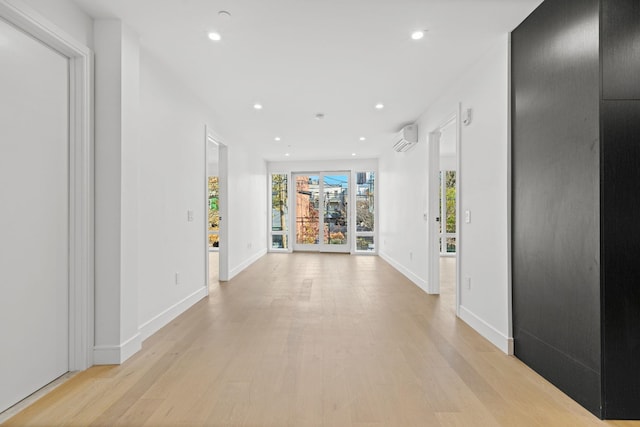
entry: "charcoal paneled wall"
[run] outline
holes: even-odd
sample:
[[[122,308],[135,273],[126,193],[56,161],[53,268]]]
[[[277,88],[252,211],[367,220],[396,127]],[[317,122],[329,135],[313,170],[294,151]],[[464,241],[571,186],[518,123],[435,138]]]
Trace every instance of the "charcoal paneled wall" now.
[[[513,328],[515,343],[515,355],[596,415],[601,416],[600,258],[599,129],[600,74],[599,63],[599,0],[546,0],[512,34],[512,100],[513,300]]]
[[[602,70],[601,134],[602,159],[601,250],[602,256],[603,380],[604,414],[606,418],[627,419],[640,419],[640,0],[603,0],[601,22]]]
[[[512,33],[512,71],[513,323],[516,355],[595,414],[609,419],[640,419],[640,0],[547,0]]]

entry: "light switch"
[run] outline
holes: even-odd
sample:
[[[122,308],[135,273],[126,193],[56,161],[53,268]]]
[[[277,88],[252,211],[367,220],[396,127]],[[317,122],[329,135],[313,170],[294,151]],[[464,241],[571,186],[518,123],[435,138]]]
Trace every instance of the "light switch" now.
[[[465,210],[465,223],[470,223],[471,219],[470,214],[470,210]]]
[[[194,211],[192,210],[188,210],[187,213],[187,218],[188,222],[193,222],[194,218]]]

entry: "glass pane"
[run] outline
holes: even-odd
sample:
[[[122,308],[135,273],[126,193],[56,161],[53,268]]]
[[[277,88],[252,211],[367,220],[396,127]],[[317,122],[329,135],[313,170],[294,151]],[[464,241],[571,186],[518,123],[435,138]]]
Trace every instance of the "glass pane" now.
[[[324,198],[324,221],[325,231],[323,240],[325,244],[329,244],[342,245],[347,244],[347,226],[348,190],[348,175],[325,175],[323,180]]]
[[[301,244],[317,244],[319,241],[319,178],[316,174],[312,176],[296,176],[296,243]]]
[[[286,235],[272,235],[272,248],[277,249],[287,249],[287,242]]]
[[[219,217],[219,182],[217,176],[210,176],[208,179],[208,190],[209,208],[208,212],[209,248],[218,247]]]
[[[445,174],[446,203],[446,233],[456,233],[456,171],[446,171]]]
[[[447,238],[446,241],[447,243],[446,248],[446,252],[449,253],[455,253],[456,251],[456,238]]]
[[[372,236],[357,236],[356,239],[356,250],[361,251],[373,251],[375,250],[374,243],[374,237]]]
[[[272,231],[287,231],[288,227],[288,176],[284,174],[272,174]],[[286,243],[286,235],[285,237],[285,245]]]
[[[374,194],[375,176],[374,172],[356,172],[357,182],[356,207],[356,231],[374,231]]]

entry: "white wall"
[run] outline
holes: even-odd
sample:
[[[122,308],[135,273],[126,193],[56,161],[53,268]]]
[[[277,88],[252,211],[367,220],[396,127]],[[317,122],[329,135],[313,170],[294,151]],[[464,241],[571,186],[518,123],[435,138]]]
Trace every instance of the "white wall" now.
[[[458,102],[462,102],[462,109],[473,108],[473,121],[469,127],[462,126],[461,141],[461,168],[459,172],[461,204],[458,209],[471,211],[471,224],[460,224],[459,259],[462,277],[471,277],[471,290],[461,289],[461,318],[505,352],[510,351],[509,285],[508,278],[508,191],[508,39],[506,34],[497,39],[494,48],[488,52],[430,107],[418,121],[421,137],[418,147],[406,155],[389,152],[380,159],[380,175],[386,177],[380,186],[381,214],[381,254],[395,262],[397,267],[423,287],[428,277],[426,258],[426,224],[422,217],[426,204],[427,134],[438,127],[457,107]],[[414,261],[409,260],[407,252],[414,250]]]
[[[198,95],[186,91],[173,76],[143,50],[132,49],[136,36],[128,32],[124,22],[121,44],[108,42],[107,49],[119,50],[116,68],[106,70],[113,75],[120,73],[115,84],[121,88],[109,94],[97,87],[96,104],[113,99],[114,106],[96,110],[96,129],[102,127],[109,135],[107,140],[121,140],[121,146],[109,148],[107,158],[98,148],[95,162],[99,167],[105,159],[117,173],[112,182],[114,190],[105,190],[97,183],[96,192],[97,208],[109,209],[99,204],[106,194],[112,195],[114,212],[95,224],[97,237],[102,224],[108,222],[118,230],[115,246],[96,250],[98,261],[116,260],[111,282],[120,283],[119,292],[105,298],[96,293],[96,316],[104,318],[96,323],[96,339],[107,336],[102,363],[108,363],[113,352],[128,346],[127,337],[134,335],[146,338],[205,295],[205,157],[205,123],[215,129],[215,114]],[[229,146],[230,192],[229,236],[231,254],[230,267],[235,275],[266,252],[266,166],[264,161],[222,137],[220,141]],[[88,47],[94,48],[94,21],[69,0],[24,0],[35,11]],[[128,356],[129,352],[122,352],[110,362],[117,363]],[[187,222],[187,212],[194,210],[194,222]],[[135,315],[133,331],[129,326],[131,312]],[[116,117],[116,129],[108,124],[112,117]],[[180,273],[180,283],[176,285],[175,272]]]
[[[141,57],[141,144],[139,213],[139,272],[140,278],[139,313],[143,339],[184,308],[189,306],[204,295],[206,283],[204,257],[206,236],[203,225],[205,220],[205,125],[215,130],[215,116],[198,96],[185,90],[154,57],[143,51]],[[264,160],[219,135],[219,141],[228,146],[229,178],[229,215],[224,219],[229,230],[229,264],[230,278],[237,274],[266,252],[266,244],[263,237],[266,232],[266,168]],[[194,222],[187,222],[187,210],[194,210]],[[180,274],[180,284],[175,284],[175,272]]]
[[[265,218],[267,218],[267,175],[266,162],[244,147],[230,143],[228,151],[228,202],[229,210],[226,221],[229,232],[229,280],[267,252],[267,245],[266,240],[267,226]]]
[[[139,321],[144,339],[181,311],[180,304],[188,306],[205,295],[204,223],[205,149],[205,124],[211,123],[212,117],[205,105],[196,96],[185,91],[161,64],[143,50],[140,57],[140,97],[141,111],[139,127],[141,157],[138,165],[140,189],[138,194],[139,296]],[[194,210],[194,220],[189,223],[187,215],[188,210]],[[176,273],[180,275],[176,285]]]
[[[139,44],[137,35],[128,30],[119,20],[100,20],[95,22],[94,30],[96,55],[95,104],[95,246],[95,362],[101,364],[120,363],[139,350],[137,287],[138,283],[137,264],[137,202],[138,184],[136,167],[139,160],[139,136],[137,130],[139,103]]]
[[[419,124],[419,142],[410,151],[403,153],[394,152],[390,143],[388,148],[381,156],[379,163],[380,176],[379,191],[379,255],[419,286],[426,291],[428,274],[427,243],[427,222],[424,218],[424,213],[428,211],[427,197],[428,191],[428,146],[427,141],[429,129]]]

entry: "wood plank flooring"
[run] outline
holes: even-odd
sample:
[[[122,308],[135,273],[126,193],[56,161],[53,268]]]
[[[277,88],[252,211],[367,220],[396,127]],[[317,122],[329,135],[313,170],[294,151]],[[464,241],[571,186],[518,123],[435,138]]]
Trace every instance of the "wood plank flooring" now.
[[[428,296],[377,256],[300,254],[268,254],[227,284],[211,284],[211,295],[144,342],[142,351],[120,366],[99,366],[80,373],[6,422],[5,426],[360,426],[640,426],[640,422],[602,422],[513,357],[506,356],[454,316],[453,259],[443,259],[443,287],[441,296]]]

